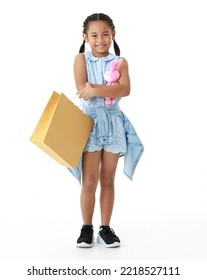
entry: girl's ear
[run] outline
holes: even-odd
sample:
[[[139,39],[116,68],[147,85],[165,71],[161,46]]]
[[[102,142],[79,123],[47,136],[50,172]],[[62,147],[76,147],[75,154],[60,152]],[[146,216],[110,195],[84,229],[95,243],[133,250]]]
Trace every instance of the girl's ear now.
[[[84,32],[83,35],[82,35],[84,40],[87,42],[88,42],[88,39],[86,34]]]
[[[114,30],[112,33],[112,40],[116,40],[115,39],[116,32]]]

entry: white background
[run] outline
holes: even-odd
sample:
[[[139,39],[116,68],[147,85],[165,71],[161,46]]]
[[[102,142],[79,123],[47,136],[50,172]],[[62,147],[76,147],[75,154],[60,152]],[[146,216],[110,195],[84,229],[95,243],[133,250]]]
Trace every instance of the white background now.
[[[206,31],[207,23],[205,1],[186,1],[182,0],[166,1],[135,1],[131,3],[124,1],[63,1],[21,1],[1,1],[0,8],[0,50],[0,81],[1,88],[0,129],[1,133],[0,158],[1,165],[0,188],[0,259],[5,260],[86,260],[94,259],[161,260],[201,260],[207,258],[207,146],[206,122],[207,118],[206,102],[207,86],[207,51]],[[65,93],[70,99],[76,92],[73,77],[73,60],[82,42],[82,24],[86,17],[94,12],[102,12],[110,15],[115,24],[117,33],[116,40],[121,50],[121,55],[128,60],[132,86],[131,95],[121,101],[122,109],[132,122],[145,147],[144,153],[138,165],[132,182],[122,173],[124,159],[120,159],[116,180],[116,199],[111,225],[122,241],[122,247],[113,250],[97,245],[88,251],[74,247],[82,222],[79,203],[80,186],[68,171],[31,143],[29,139],[44,108],[53,90]],[[98,191],[94,220],[95,234],[97,232],[100,222]]]

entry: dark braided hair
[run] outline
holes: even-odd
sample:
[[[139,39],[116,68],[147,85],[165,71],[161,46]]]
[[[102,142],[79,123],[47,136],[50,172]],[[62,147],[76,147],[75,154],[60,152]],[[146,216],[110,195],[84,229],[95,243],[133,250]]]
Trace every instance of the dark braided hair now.
[[[87,17],[83,24],[83,33],[86,34],[88,28],[89,22],[94,21],[99,21],[99,20],[107,22],[113,33],[114,30],[115,32],[115,27],[113,22],[111,18],[107,15],[102,13],[95,13]],[[113,42],[114,50],[116,55],[119,56],[120,56],[120,49],[114,38]],[[79,50],[79,53],[83,53],[85,50],[85,40],[83,40],[83,42]]]

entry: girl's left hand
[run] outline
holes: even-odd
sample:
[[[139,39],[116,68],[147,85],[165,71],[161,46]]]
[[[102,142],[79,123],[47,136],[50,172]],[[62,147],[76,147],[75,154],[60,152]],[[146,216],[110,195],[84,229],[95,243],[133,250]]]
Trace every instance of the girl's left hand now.
[[[93,97],[94,97],[93,89],[91,85],[88,83],[87,82],[85,88],[82,89],[77,92],[77,94],[79,98],[83,98],[85,101]]]

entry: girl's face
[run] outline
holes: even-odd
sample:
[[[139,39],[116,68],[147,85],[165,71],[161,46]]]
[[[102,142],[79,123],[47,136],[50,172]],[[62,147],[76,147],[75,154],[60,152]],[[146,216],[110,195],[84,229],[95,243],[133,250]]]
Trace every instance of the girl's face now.
[[[95,57],[104,57],[108,55],[109,53],[109,49],[113,40],[115,36],[115,31],[113,32],[112,33],[111,29],[107,23],[108,22],[102,21],[91,21],[88,27],[87,34],[83,34],[83,37],[86,42],[89,43],[90,47],[91,47],[92,53]]]

